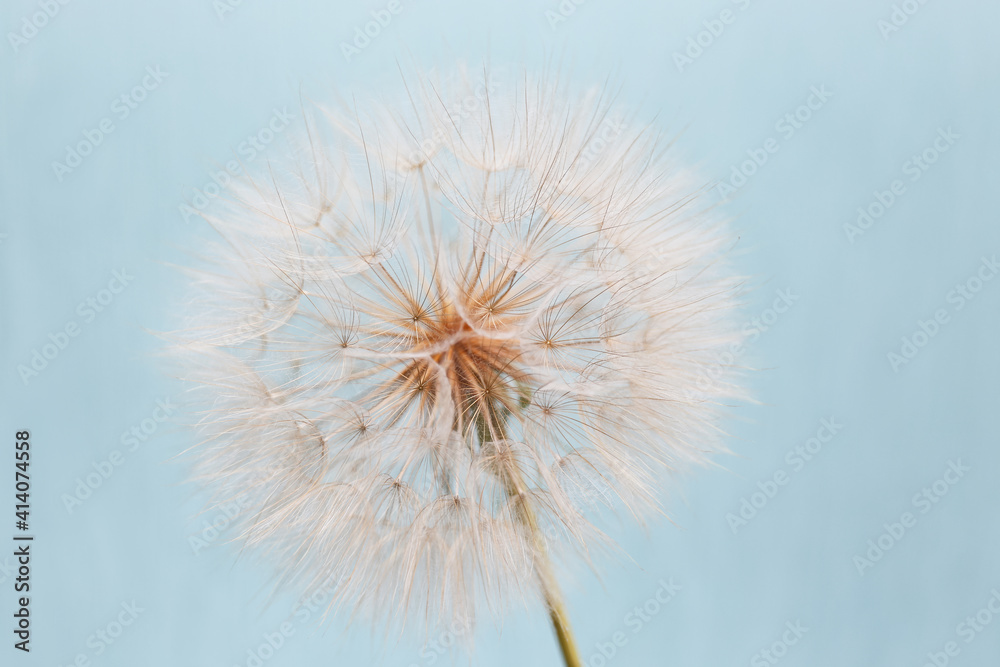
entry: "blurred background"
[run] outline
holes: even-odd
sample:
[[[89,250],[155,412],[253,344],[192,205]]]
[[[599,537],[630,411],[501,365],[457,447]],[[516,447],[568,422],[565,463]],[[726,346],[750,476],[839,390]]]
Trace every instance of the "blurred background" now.
[[[32,653],[12,649],[15,559],[0,555],[2,665],[203,666],[513,664],[529,667],[561,664],[545,614],[536,608],[478,628],[474,658],[408,635],[386,646],[365,627],[315,623],[323,599],[300,608],[293,592],[271,593],[269,572],[242,559],[221,515],[199,515],[200,500],[172,458],[192,443],[175,418],[177,386],[159,370],[155,330],[169,329],[185,280],[174,268],[208,231],[203,220],[184,213],[248,140],[308,99],[361,98],[400,86],[399,64],[447,70],[457,61],[558,68],[582,84],[621,82],[619,100],[676,137],[675,155],[698,169],[739,232],[738,263],[752,287],[745,312],[752,342],[736,362],[754,369],[749,386],[760,404],[736,407],[728,424],[733,453],[669,490],[669,518],[643,531],[624,523],[613,533],[634,560],[610,565],[599,580],[584,569],[566,574],[569,609],[588,667],[620,665],[997,665],[1000,645],[1000,526],[997,443],[1000,305],[998,200],[999,4],[983,0],[630,2],[523,0],[505,2],[178,0],[166,2],[7,0],[0,13],[0,429],[7,444],[0,455],[0,506],[14,531],[13,438],[18,429],[32,433]]]

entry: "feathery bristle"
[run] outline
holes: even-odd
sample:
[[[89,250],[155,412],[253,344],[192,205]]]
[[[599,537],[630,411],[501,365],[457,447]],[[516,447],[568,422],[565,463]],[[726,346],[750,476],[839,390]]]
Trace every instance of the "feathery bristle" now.
[[[661,138],[650,128],[633,128],[600,90],[573,96],[548,77],[474,78],[462,69],[451,83],[419,77],[397,107],[372,104],[368,114],[325,112],[309,117],[307,137],[288,162],[242,181],[227,204],[206,217],[222,237],[210,250],[215,264],[198,279],[179,358],[200,395],[198,478],[212,488],[219,503],[241,494],[251,507],[240,520],[245,541],[279,563],[284,581],[308,587],[339,580],[331,605],[348,613],[394,621],[415,613],[430,623],[458,616],[470,623],[478,608],[501,610],[514,598],[537,596],[534,578],[539,547],[558,560],[575,553],[588,558],[608,542],[594,523],[601,506],[620,508],[640,519],[658,511],[666,474],[719,448],[718,409],[740,393],[724,376],[705,394],[691,391],[698,377],[738,336],[731,321],[737,284],[722,260],[733,240],[696,199],[693,177],[669,164]],[[533,522],[545,537],[542,548],[528,528]]]

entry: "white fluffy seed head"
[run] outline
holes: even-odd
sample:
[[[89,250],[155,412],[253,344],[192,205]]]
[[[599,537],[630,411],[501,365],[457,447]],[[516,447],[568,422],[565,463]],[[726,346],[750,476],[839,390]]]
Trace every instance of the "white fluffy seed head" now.
[[[231,198],[206,217],[220,235],[207,249],[212,264],[199,272],[178,353],[199,405],[197,477],[213,490],[215,503],[242,502],[240,524],[245,542],[280,565],[281,581],[312,589],[336,580],[331,607],[390,623],[415,615],[430,625],[458,617],[469,623],[483,607],[499,614],[512,599],[536,596],[536,559],[542,547],[557,560],[575,554],[587,558],[607,541],[594,524],[601,506],[622,509],[640,520],[657,510],[666,475],[719,449],[718,409],[739,395],[718,355],[739,339],[732,322],[737,281],[723,261],[734,240],[698,199],[692,175],[672,165],[657,132],[620,113],[600,88],[574,96],[550,77],[473,75],[461,69],[447,82],[429,75],[407,81],[396,101],[306,114],[304,132],[286,161],[269,155],[267,167],[234,187]],[[523,519],[527,507],[545,540],[541,548]]]

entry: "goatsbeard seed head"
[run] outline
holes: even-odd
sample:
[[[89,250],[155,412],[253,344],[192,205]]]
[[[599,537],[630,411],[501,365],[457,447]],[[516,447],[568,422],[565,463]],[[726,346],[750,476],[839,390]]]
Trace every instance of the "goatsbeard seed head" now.
[[[210,266],[198,272],[178,353],[198,406],[197,478],[213,490],[215,503],[245,507],[236,520],[248,545],[280,564],[280,582],[328,592],[332,608],[392,622],[416,613],[429,623],[458,618],[469,624],[479,608],[501,613],[512,598],[536,596],[536,552],[542,547],[558,561],[575,553],[589,559],[609,542],[596,526],[602,506],[625,511],[640,520],[658,511],[666,474],[719,450],[718,409],[739,394],[720,355],[739,339],[732,322],[737,282],[723,260],[733,238],[698,199],[692,175],[670,164],[658,133],[621,114],[600,89],[573,96],[549,77],[470,75],[462,68],[448,82],[425,75],[407,82],[397,104],[372,103],[363,110],[306,113],[284,160],[270,146],[266,166],[235,184],[226,202],[205,216],[220,236],[207,247]],[[528,506],[544,546],[524,526]]]

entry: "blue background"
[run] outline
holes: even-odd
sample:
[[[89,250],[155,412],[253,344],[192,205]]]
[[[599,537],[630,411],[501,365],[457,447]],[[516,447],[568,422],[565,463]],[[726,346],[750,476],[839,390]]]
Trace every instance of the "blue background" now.
[[[790,290],[798,300],[752,342],[738,363],[758,369],[747,381],[760,404],[738,407],[728,425],[734,454],[688,477],[668,498],[670,518],[643,532],[626,524],[614,533],[635,561],[608,566],[600,582],[585,570],[569,573],[568,603],[588,666],[602,665],[598,645],[624,631],[627,642],[607,664],[707,666],[765,664],[758,653],[780,639],[789,621],[809,629],[779,662],[790,665],[923,665],[950,640],[962,650],[949,664],[987,667],[1000,657],[1000,617],[965,643],[956,626],[985,607],[1000,579],[997,429],[1000,280],[989,281],[960,311],[948,295],[1000,249],[997,209],[1000,4],[983,0],[930,0],[886,39],[877,25],[894,11],[889,0],[615,3],[590,0],[553,26],[544,12],[560,10],[557,2],[402,2],[402,10],[371,44],[348,61],[340,49],[386,2],[246,1],[220,16],[210,0],[70,2],[16,52],[6,36],[39,8],[29,0],[7,0],[0,11],[4,42],[0,47],[0,430],[8,443],[17,429],[32,429],[33,651],[28,657],[10,647],[14,598],[9,561],[0,556],[0,664],[68,665],[81,653],[98,665],[241,665],[290,615],[296,598],[282,591],[269,603],[268,573],[242,559],[224,535],[196,554],[188,539],[202,531],[198,500],[173,457],[191,442],[173,419],[132,452],[124,451],[120,434],[153,416],[157,400],[173,397],[178,387],[161,372],[153,330],[168,329],[185,281],[173,267],[206,231],[202,222],[184,222],[178,210],[248,135],[267,125],[275,107],[297,110],[301,95],[330,99],[398,87],[397,62],[446,68],[456,60],[537,66],[554,62],[582,82],[623,81],[622,100],[677,136],[676,155],[701,169],[706,181],[723,179],[771,136],[781,146],[724,205],[740,231],[739,266],[751,279],[745,317],[765,317],[779,290]],[[294,632],[265,665],[430,665],[414,636],[386,647],[366,629],[292,621]],[[559,665],[545,615],[534,609],[479,628],[473,665]],[[106,116],[116,129],[60,183],[51,165]],[[844,228],[897,178],[907,189],[880,219],[851,243]],[[25,385],[17,369],[71,320],[82,331]],[[941,308],[949,319],[912,359],[894,370],[886,358]],[[157,64],[169,76],[123,121],[109,107]],[[862,575],[855,559],[907,510],[917,522]],[[125,461],[71,513],[62,499],[117,448]],[[735,533],[727,517],[780,470],[789,481]],[[844,428],[799,471],[785,459],[831,416]],[[144,611],[99,657],[87,639],[133,601]],[[774,124],[806,102],[811,86],[825,86],[833,95],[787,140]],[[76,312],[79,303],[98,294],[121,268],[135,278],[91,323]],[[903,172],[905,162],[932,146],[940,127],[960,136],[915,183]],[[625,617],[671,578],[682,589],[636,633]],[[959,459],[968,470],[925,515],[912,500]],[[682,69],[673,58],[727,7],[735,19]],[[13,523],[12,446],[0,453],[0,511]]]

